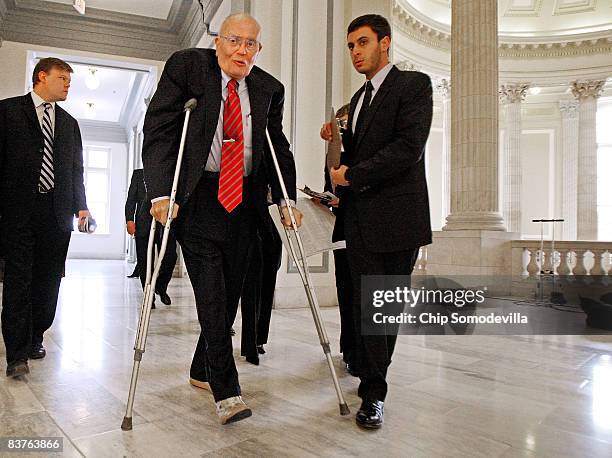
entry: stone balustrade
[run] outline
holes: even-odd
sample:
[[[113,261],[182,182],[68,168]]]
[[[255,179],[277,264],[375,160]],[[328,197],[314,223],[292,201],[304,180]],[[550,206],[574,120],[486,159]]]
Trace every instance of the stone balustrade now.
[[[539,240],[513,240],[512,245],[512,275],[520,275],[524,278],[533,278],[538,276],[540,272],[559,275],[612,275],[612,242],[582,241],[556,241],[554,247],[554,255],[551,251],[551,241],[545,241],[542,254]]]

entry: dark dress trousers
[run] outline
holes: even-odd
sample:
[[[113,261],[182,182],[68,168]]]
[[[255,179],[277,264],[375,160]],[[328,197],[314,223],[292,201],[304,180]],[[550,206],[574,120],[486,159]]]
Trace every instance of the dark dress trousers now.
[[[27,359],[32,344],[42,343],[44,333],[51,325],[54,319],[62,274],[75,215],[81,210],[87,210],[84,185],[81,135],[77,121],[56,103],[53,151],[54,185],[52,192],[42,194],[37,191],[43,156],[44,139],[31,94],[21,96],[0,101],[0,239],[6,263],[3,291],[2,312],[2,329],[6,350],[6,358],[9,363]]]
[[[266,344],[268,340],[272,309],[277,276],[277,272],[281,265],[282,243],[279,235],[270,216],[257,229],[257,235],[251,246],[251,252],[249,265],[244,284],[240,302],[242,313],[241,346],[241,355],[254,357],[258,356],[256,346]]]
[[[282,115],[284,100],[284,88],[281,83],[258,67],[254,67],[246,80],[251,109],[250,114],[252,129],[252,172],[244,179],[242,202],[230,214],[222,207],[217,198],[219,174],[205,169],[220,114],[222,98],[222,74],[213,49],[187,49],[173,54],[166,64],[156,92],[149,105],[144,124],[143,165],[149,198],[166,196],[170,193],[184,117],[183,106],[191,98],[197,99],[197,106],[192,114],[186,140],[177,198],[180,208],[173,227],[183,251],[188,272],[194,291],[201,332],[192,363],[190,376],[202,381],[209,381],[216,401],[241,394],[233,355],[230,329],[235,317],[246,271],[250,245],[256,234],[257,222],[268,216],[267,193],[270,185],[274,202],[279,203],[281,196],[280,186],[273,170],[265,133],[267,127],[275,149],[289,197],[295,199],[295,164],[282,128]]]
[[[356,331],[354,326],[352,291],[353,287],[346,249],[333,249],[335,272],[335,280],[340,316],[340,351],[343,355],[344,362],[348,364],[355,370],[359,370],[359,359],[357,356],[357,343],[355,335]],[[339,207],[334,209],[332,206],[331,210],[335,216],[334,226],[332,236],[332,242],[345,241],[344,228],[344,222],[343,209]],[[324,191],[333,192],[332,185],[327,167],[325,167],[324,172],[325,182]]]
[[[144,288],[146,278],[148,242],[152,219],[150,214],[151,202],[147,197],[143,169],[134,169],[132,176],[125,205],[125,215],[126,221],[134,221],[136,228],[135,237],[137,257],[137,264],[139,268],[139,276],[142,287]],[[156,291],[165,292],[172,276],[177,259],[176,240],[171,231],[168,238],[166,250],[156,283]],[[158,252],[161,248],[163,232],[163,226],[157,222],[156,234],[154,242]],[[153,269],[153,262],[150,267]]]
[[[384,401],[387,392],[386,373],[391,360],[396,340],[394,331],[386,336],[361,336],[361,276],[366,275],[411,275],[420,247],[431,243],[431,228],[425,168],[425,147],[430,129],[433,109],[431,81],[427,75],[419,72],[401,71],[394,66],[385,78],[372,100],[363,123],[356,136],[352,129],[353,119],[362,88],[351,98],[348,128],[343,137],[344,151],[341,162],[349,167],[346,177],[351,185],[340,188],[340,207],[343,213],[348,257],[353,285],[353,311],[359,350],[361,382],[358,393],[363,399]]]

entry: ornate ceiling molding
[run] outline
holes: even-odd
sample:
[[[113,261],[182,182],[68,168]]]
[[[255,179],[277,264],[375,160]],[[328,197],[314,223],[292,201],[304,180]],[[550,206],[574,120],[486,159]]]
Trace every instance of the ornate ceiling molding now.
[[[393,9],[393,25],[397,27],[403,32],[411,38],[433,48],[450,51],[450,34],[428,25],[418,19],[412,15],[396,2],[394,2]]]
[[[558,37],[530,37],[520,38],[499,36],[499,56],[503,58],[534,58],[578,56],[612,52],[612,30],[606,33],[596,32],[586,34],[568,35],[564,38]],[[426,23],[424,18],[419,17],[405,9],[403,5],[395,1],[393,7],[393,24],[409,37],[430,47],[441,50],[450,51],[450,34],[441,23],[431,24]]]
[[[509,2],[506,9],[504,13],[504,17],[537,17],[540,13],[542,6],[542,0],[532,0],[528,5],[522,4],[517,5],[512,2]]]
[[[197,0],[174,0],[167,19],[161,19],[128,14],[93,8],[88,8],[86,16],[81,16],[68,4],[35,0],[0,0],[0,40],[80,50],[100,53],[164,61],[176,50],[195,45],[204,33],[202,12]],[[205,13],[212,17],[218,10],[221,0],[205,1]]]
[[[574,85],[584,93],[600,95],[607,88],[612,91],[612,79],[601,76],[591,77],[583,77],[572,75],[560,76],[553,81],[548,78],[544,81],[532,74],[528,75],[523,73],[521,76],[500,74],[499,82],[500,86],[498,93],[500,103],[512,103],[518,101],[519,97],[522,101],[526,97],[528,89],[532,87],[544,88],[547,90],[540,96],[547,97],[553,96],[562,97],[566,96],[571,90]],[[436,70],[424,63],[417,62],[410,58],[405,57],[395,63],[399,70],[416,71],[423,72],[430,76],[435,94],[444,99],[450,95],[451,82],[449,71]]]

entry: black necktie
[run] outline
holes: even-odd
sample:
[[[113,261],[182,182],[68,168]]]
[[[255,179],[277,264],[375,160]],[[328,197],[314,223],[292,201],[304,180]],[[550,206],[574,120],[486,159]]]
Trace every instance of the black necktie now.
[[[361,107],[358,116],[355,129],[355,137],[357,137],[361,130],[366,117],[369,110],[372,96],[373,87],[372,82],[368,80],[366,84],[365,92]]]

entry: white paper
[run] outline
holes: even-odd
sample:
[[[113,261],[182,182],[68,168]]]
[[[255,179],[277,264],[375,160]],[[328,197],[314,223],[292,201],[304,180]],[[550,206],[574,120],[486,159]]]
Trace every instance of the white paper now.
[[[331,239],[335,221],[335,217],[329,208],[315,202],[308,198],[298,198],[297,203],[297,207],[303,215],[301,228],[298,228],[298,233],[302,242],[306,258],[318,253],[334,249],[334,245]],[[285,231],[284,227],[281,222],[278,207],[274,205],[269,207],[270,212],[275,225],[282,239],[286,249],[290,252],[287,239],[287,233],[292,239],[293,245],[299,257],[299,250],[293,229]]]

